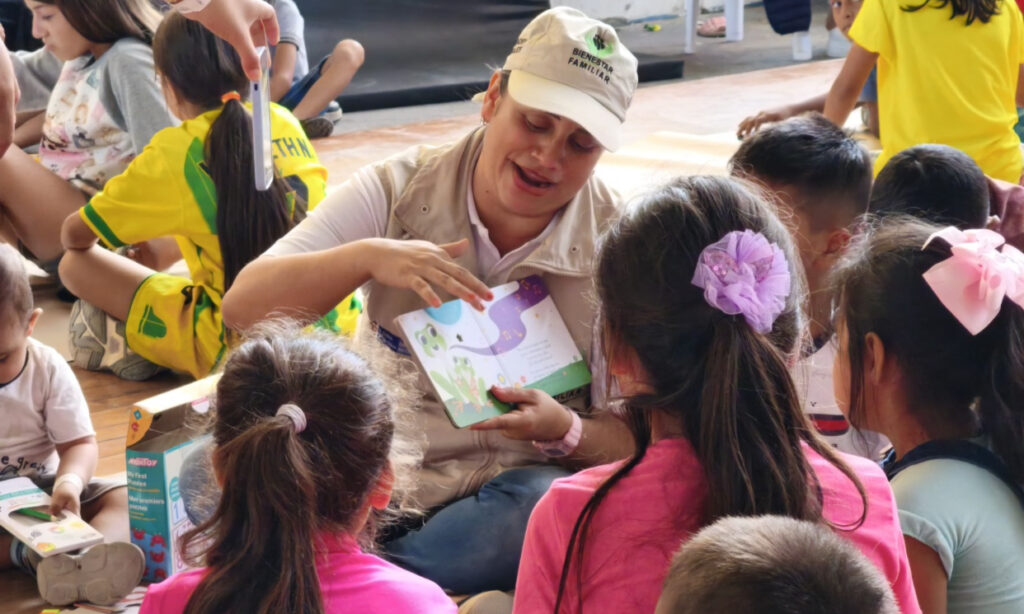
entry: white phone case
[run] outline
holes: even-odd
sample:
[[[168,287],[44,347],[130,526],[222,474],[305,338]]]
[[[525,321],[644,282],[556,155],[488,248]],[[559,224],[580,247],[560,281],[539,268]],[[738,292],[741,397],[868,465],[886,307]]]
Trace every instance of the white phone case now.
[[[268,190],[274,178],[274,165],[272,153],[272,141],[270,117],[270,90],[269,79],[270,53],[268,47],[258,47],[256,52],[260,55],[261,76],[259,81],[251,82],[252,115],[255,183],[257,190],[262,191]]]

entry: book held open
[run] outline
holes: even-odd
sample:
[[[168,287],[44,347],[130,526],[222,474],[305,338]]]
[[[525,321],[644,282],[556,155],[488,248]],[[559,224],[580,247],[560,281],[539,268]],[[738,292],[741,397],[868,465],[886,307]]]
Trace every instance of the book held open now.
[[[586,361],[576,346],[543,281],[539,276],[532,276],[493,288],[494,298],[481,313],[462,300],[449,301],[436,308],[427,308],[397,316],[396,321],[408,341],[408,346],[428,377],[454,426],[462,428],[504,413],[513,408],[497,400],[489,391],[492,386],[536,388],[556,397],[589,385],[591,377]]]

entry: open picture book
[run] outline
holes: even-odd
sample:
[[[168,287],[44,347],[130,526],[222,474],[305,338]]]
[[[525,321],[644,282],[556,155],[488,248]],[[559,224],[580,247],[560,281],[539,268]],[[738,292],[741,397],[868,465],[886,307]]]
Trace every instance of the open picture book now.
[[[19,477],[0,481],[0,526],[41,556],[46,557],[65,552],[78,550],[102,542],[103,536],[78,516],[65,510],[56,518],[49,515],[50,497],[27,477]]]
[[[556,397],[588,386],[592,377],[582,354],[576,346],[542,279],[536,275],[527,278],[493,288],[494,298],[481,313],[463,300],[448,301],[437,308],[427,308],[397,316],[396,321],[408,342],[409,348],[428,377],[454,426],[462,428],[505,413],[512,408],[496,399],[489,391],[492,386],[536,388]]]

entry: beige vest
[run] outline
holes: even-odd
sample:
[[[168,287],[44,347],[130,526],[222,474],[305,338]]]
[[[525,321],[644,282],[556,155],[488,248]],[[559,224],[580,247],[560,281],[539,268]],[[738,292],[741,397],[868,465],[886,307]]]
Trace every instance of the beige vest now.
[[[456,143],[440,147],[421,147],[377,165],[377,172],[390,206],[385,238],[423,240],[441,244],[473,237],[467,207],[467,193],[486,129],[480,128]],[[596,309],[592,291],[597,239],[616,214],[617,195],[593,175],[565,208],[556,225],[536,250],[501,279],[489,280],[492,286],[536,274],[542,276],[579,349],[589,358]],[[474,493],[486,482],[508,468],[545,463],[547,459],[529,443],[510,440],[499,433],[456,429],[447,418],[426,377],[420,374],[420,386],[426,395],[414,421],[426,441],[425,458],[418,477],[417,503],[429,508]],[[401,332],[394,323],[394,317],[426,306],[417,294],[371,281],[363,287],[366,309],[358,329],[394,348]],[[456,261],[472,273],[480,275],[474,249],[470,249]],[[586,398],[569,403],[586,410]],[[409,177],[403,189],[397,189],[401,177]],[[439,290],[442,300],[452,299]]]

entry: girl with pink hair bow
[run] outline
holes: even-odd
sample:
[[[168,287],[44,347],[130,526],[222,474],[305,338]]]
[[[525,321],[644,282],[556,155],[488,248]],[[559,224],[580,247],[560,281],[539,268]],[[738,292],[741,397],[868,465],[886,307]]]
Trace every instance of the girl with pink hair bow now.
[[[918,598],[925,612],[1005,614],[1024,611],[1024,408],[1024,255],[993,231],[935,227],[909,218],[882,225],[853,246],[836,274],[836,317],[840,346],[834,368],[837,401],[852,424],[884,433],[894,446],[885,464],[896,498]]]
[[[653,612],[673,555],[690,536],[723,516],[781,515],[828,525],[859,548],[885,575],[904,613],[919,612],[891,491],[882,470],[873,461],[836,452],[820,438],[803,413],[788,369],[805,331],[801,308],[805,297],[798,259],[789,233],[766,201],[737,181],[712,177],[691,177],[673,182],[634,202],[603,239],[596,271],[606,365],[623,401],[619,413],[630,427],[636,452],[627,460],[592,468],[554,482],[531,514],[519,570],[514,612]]]

